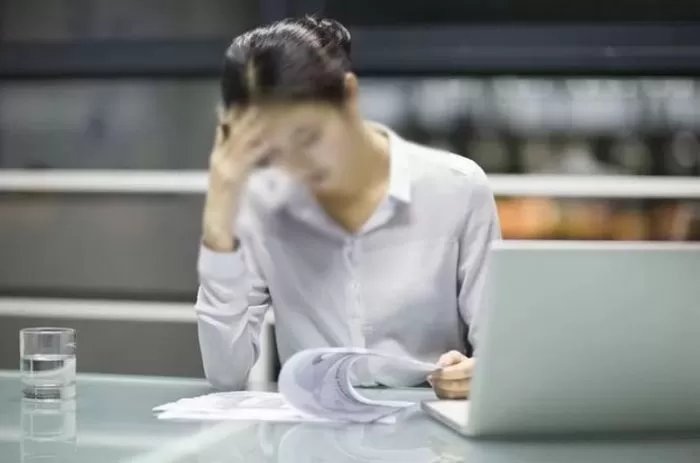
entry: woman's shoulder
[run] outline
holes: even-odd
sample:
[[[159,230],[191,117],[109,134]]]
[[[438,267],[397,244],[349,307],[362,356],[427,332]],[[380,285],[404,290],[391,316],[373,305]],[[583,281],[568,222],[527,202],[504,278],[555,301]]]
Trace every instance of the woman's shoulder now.
[[[491,208],[483,206],[493,204],[494,196],[485,172],[477,163],[470,159],[451,152],[414,143],[407,141],[404,152],[410,169],[412,180],[412,194],[415,198],[414,207],[415,216],[421,218],[420,223],[429,223],[432,230],[439,229],[441,222],[451,236],[459,236],[463,229],[465,217],[475,217],[474,210],[479,214]]]
[[[488,180],[484,171],[476,162],[469,158],[449,151],[404,140],[404,152],[410,159],[411,169],[416,180],[436,184],[445,183],[466,188],[475,188],[488,187]]]

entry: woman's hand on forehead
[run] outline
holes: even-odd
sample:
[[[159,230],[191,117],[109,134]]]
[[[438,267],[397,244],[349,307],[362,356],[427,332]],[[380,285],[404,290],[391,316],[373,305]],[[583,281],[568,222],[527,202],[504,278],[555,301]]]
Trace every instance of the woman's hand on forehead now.
[[[234,176],[239,176],[244,172],[248,171],[261,163],[267,155],[269,150],[266,145],[264,134],[265,126],[257,108],[246,108],[241,110],[235,109],[228,110],[219,114],[219,122],[217,132],[216,148],[212,154],[211,159],[216,167],[217,171],[225,172],[232,171]]]

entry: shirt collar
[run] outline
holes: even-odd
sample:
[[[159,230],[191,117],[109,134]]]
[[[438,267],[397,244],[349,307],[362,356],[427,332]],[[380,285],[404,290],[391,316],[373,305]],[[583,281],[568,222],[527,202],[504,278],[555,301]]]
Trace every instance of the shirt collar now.
[[[370,122],[371,126],[388,136],[390,161],[389,174],[388,197],[403,203],[411,203],[411,177],[410,164],[407,153],[409,143],[387,127],[378,123]],[[273,202],[275,208],[288,207],[302,207],[309,203],[310,193],[305,186],[285,175],[277,171],[278,181],[282,183],[281,187],[276,189]]]
[[[375,128],[385,133],[389,140],[390,167],[388,193],[389,197],[393,198],[401,202],[410,203],[411,197],[411,178],[410,165],[407,152],[409,147],[408,142],[387,127],[376,123],[371,123]]]

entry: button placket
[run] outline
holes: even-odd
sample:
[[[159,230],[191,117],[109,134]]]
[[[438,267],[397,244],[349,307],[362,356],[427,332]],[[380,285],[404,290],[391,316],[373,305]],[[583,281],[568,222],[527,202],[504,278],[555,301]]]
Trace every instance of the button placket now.
[[[350,276],[350,287],[353,292],[353,296],[357,299],[359,295],[359,287],[357,271],[358,264],[357,259],[357,241],[352,240],[348,242],[346,253],[347,257],[347,263],[349,268]]]
[[[348,270],[349,277],[348,288],[350,297],[349,306],[350,310],[349,317],[356,344],[361,347],[365,346],[363,331],[362,310],[360,296],[360,290],[357,273],[357,239],[348,239],[345,244],[344,251],[345,260]]]

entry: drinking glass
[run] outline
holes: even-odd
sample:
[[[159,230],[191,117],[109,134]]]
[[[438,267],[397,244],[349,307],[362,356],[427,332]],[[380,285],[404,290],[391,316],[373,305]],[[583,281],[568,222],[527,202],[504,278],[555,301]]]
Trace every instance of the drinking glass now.
[[[28,399],[49,400],[58,400],[71,399],[75,397],[76,358],[76,337],[75,330],[68,328],[59,328],[39,327],[37,328],[25,328],[20,331],[20,374],[23,396]]]

